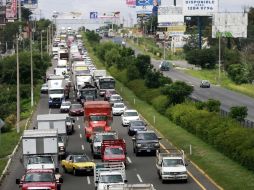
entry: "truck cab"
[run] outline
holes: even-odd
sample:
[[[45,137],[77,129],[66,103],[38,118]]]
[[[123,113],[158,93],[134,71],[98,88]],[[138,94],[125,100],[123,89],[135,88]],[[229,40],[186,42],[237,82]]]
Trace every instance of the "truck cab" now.
[[[105,162],[123,162],[125,165],[126,167],[126,144],[124,140],[122,139],[115,139],[113,140],[103,140],[102,142],[101,149],[101,153],[102,161]]]
[[[50,155],[35,155],[27,157],[26,168],[27,170],[36,169],[51,169],[55,171],[56,169],[56,164],[53,157]]]
[[[187,164],[185,162],[183,149],[182,151],[180,151],[173,149],[174,150],[170,150],[169,153],[159,153],[157,150],[156,155],[156,165],[159,178],[162,180],[162,183],[166,182],[164,181],[180,180],[186,182],[187,182],[188,178],[187,170],[186,168]]]
[[[16,179],[16,183],[22,190],[37,189],[55,190],[59,190],[61,189],[61,185],[63,182],[63,180],[59,175],[55,174],[53,170],[44,169],[42,170],[37,169],[39,170],[27,170],[24,176],[23,175],[21,179]]]
[[[113,77],[109,76],[104,76],[106,77],[99,77],[98,83],[97,86],[98,84],[99,94],[100,96],[104,96],[104,95],[106,91],[106,90],[115,89],[115,81]]]

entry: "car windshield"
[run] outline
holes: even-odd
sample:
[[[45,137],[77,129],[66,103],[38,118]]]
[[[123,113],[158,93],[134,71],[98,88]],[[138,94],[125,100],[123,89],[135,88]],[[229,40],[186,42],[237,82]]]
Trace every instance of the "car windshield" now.
[[[139,133],[141,134],[137,134],[137,139],[140,140],[157,140],[157,137],[155,133]]]
[[[49,94],[63,94],[64,92],[64,90],[60,89],[54,89],[56,90],[51,90],[50,89]]]
[[[54,180],[54,178],[53,173],[39,172],[37,173],[29,173],[25,175],[25,177],[24,181],[27,182],[53,182]]]
[[[63,142],[63,138],[60,136],[58,136],[58,142],[62,143]]]
[[[124,108],[124,104],[114,104],[114,108]]]
[[[97,135],[94,140],[94,142],[102,142],[102,140],[114,140],[115,139],[115,135],[113,134],[109,134],[105,135]]]
[[[177,167],[185,165],[183,164],[183,160],[181,159],[164,159],[163,162],[163,166],[166,167]]]
[[[106,121],[107,120],[107,116],[91,116],[89,117],[90,121]]]
[[[48,87],[48,85],[47,84],[43,84],[42,87]]]
[[[124,153],[123,154],[123,149],[121,148],[106,148],[104,152],[104,155],[123,155]]]
[[[28,164],[41,164],[43,163],[52,164],[53,162],[52,158],[49,156],[39,156],[35,157],[30,157],[28,160]]]
[[[123,182],[123,179],[121,175],[120,174],[117,174],[113,175],[101,175],[100,178],[100,182],[103,183],[119,183]]]
[[[80,104],[72,104],[71,107],[73,109],[78,109],[82,108],[82,105]]]
[[[88,160],[88,158],[84,155],[75,155],[73,159],[74,161],[74,163],[85,162],[89,161]]]
[[[72,104],[69,102],[62,102],[62,106],[70,106]]]
[[[142,121],[131,121],[130,124],[132,126],[145,126],[144,122]]]
[[[121,100],[121,97],[120,96],[116,96],[113,95],[109,98],[112,100]]]
[[[134,111],[132,112],[125,112],[125,116],[138,116],[138,113]]]

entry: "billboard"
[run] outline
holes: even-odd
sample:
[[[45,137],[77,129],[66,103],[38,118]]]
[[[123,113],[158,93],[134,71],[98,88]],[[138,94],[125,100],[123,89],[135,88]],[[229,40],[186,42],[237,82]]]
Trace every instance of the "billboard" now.
[[[136,5],[136,0],[126,0],[126,4],[130,7],[135,7]]]
[[[34,9],[38,8],[38,0],[21,0],[21,4],[26,8],[30,9]]]
[[[5,6],[2,6],[1,4],[1,0],[0,3],[0,26],[1,26],[6,24],[5,19],[5,8],[6,10]]]
[[[98,17],[100,18],[120,18],[120,12],[118,11],[116,12],[111,12],[103,13],[103,14]]]
[[[97,19],[98,17],[98,12],[90,12],[90,19]]]
[[[225,37],[244,38],[248,37],[247,36],[248,16],[248,14],[246,13],[230,13],[226,12],[228,13],[218,13],[214,14],[213,18],[212,31],[212,37],[215,38],[216,38],[217,35],[220,34]]]
[[[184,21],[184,18],[183,11],[182,7],[171,6],[169,7],[162,7],[160,6],[158,10],[158,26],[161,27],[165,27],[175,25],[183,25]]]
[[[211,16],[216,12],[218,12],[218,0],[183,0],[183,11],[185,16]]]
[[[7,0],[6,3],[6,19],[8,20],[12,20],[17,19],[17,0]]]
[[[137,14],[153,14],[151,13],[157,14],[158,6],[161,5],[161,0],[136,0],[136,10]]]

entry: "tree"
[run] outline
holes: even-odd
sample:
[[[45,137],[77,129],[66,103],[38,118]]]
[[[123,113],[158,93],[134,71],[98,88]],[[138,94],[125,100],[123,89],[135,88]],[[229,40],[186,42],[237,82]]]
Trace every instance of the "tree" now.
[[[211,112],[219,112],[220,111],[220,107],[221,103],[219,100],[209,99],[208,100],[205,104],[208,111]]]
[[[117,63],[117,62],[120,58],[121,57],[119,53],[118,49],[114,48],[112,49],[111,49],[108,51],[106,51],[105,56],[105,61],[107,66],[109,67]]]
[[[150,56],[146,55],[143,55],[139,54],[136,58],[135,64],[139,72],[140,74],[141,72],[141,77],[144,78],[145,78],[146,74],[153,68],[153,64],[152,66]]]
[[[232,80],[237,84],[247,83],[250,80],[248,79],[249,73],[247,67],[247,65],[245,64],[233,64],[228,67],[228,74],[231,79]]]
[[[153,71],[149,71],[146,75],[145,78],[145,85],[149,88],[157,88],[161,86],[162,85],[161,83],[160,78],[162,74],[162,72],[161,74],[158,70],[157,72],[155,69]]]
[[[129,66],[128,64],[127,71],[127,78],[129,81],[134,80],[140,78],[140,74],[137,68],[134,64],[130,64]]]
[[[244,121],[245,117],[249,114],[248,113],[247,114],[248,110],[246,106],[234,106],[236,107],[231,107],[230,109],[229,116],[234,119],[235,119],[240,122],[243,121]]]
[[[193,87],[188,85],[184,82],[180,81],[178,81],[171,84],[164,87],[163,86],[162,93],[167,96],[168,96],[171,102],[171,104],[178,104],[184,102],[184,101],[193,91]]]

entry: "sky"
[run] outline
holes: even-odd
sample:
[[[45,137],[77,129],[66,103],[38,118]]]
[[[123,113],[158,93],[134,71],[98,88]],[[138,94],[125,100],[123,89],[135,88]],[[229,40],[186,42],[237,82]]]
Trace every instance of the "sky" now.
[[[37,18],[43,17],[46,18],[52,18],[53,12],[54,11],[60,12],[61,18],[71,18],[70,12],[78,12],[83,14],[79,18],[89,18],[89,13],[95,11],[99,13],[99,15],[106,12],[111,12],[120,11],[121,17],[121,23],[124,19],[124,25],[128,27],[131,23],[131,18],[135,24],[136,20],[135,8],[131,8],[126,5],[126,0],[38,0],[39,4],[38,3],[38,8],[35,12]],[[238,12],[242,11],[244,6],[254,6],[254,0],[219,0],[219,11]],[[173,5],[173,0],[161,0],[163,5]],[[177,5],[181,5],[183,0],[176,0]]]

